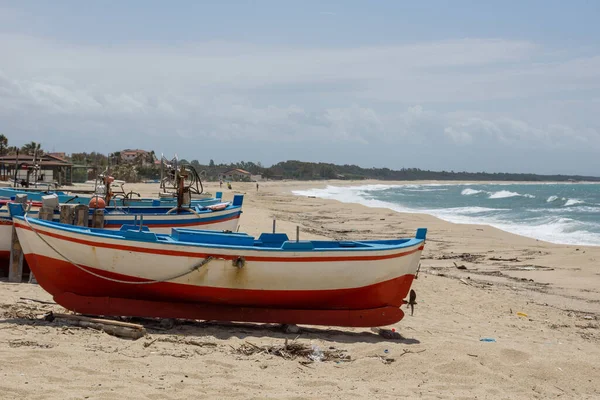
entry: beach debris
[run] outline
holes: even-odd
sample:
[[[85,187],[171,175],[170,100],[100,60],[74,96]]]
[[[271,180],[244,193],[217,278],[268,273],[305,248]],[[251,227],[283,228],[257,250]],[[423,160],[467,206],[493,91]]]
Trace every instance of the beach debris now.
[[[168,337],[163,337],[157,338],[158,342],[162,342],[178,344],[183,344],[196,346],[201,347],[217,347],[217,343],[213,342],[204,341],[200,341],[192,339],[188,339],[178,336],[166,336]],[[146,346],[144,347],[147,347],[155,342],[153,341]]]
[[[157,341],[158,341],[158,338],[156,338],[148,342],[146,342],[142,345],[146,348],[150,346]]]
[[[49,322],[53,322],[56,318],[69,320],[72,323],[77,326],[98,330],[114,336],[127,338],[135,340],[140,338],[146,335],[146,330],[143,325],[117,321],[101,319],[69,314],[63,314],[50,312],[44,316],[44,319]]]
[[[403,340],[404,338],[401,334],[395,331],[395,328],[390,329],[386,329],[380,328],[374,327],[376,328],[371,328],[371,331],[386,339],[391,340]]]
[[[493,338],[480,338],[480,341],[483,342],[495,342],[497,341]]]
[[[600,325],[599,325],[595,323],[588,322],[586,325],[580,324],[575,324],[575,327],[582,329],[600,329]]]
[[[435,257],[435,259],[440,260],[456,259],[460,259],[461,261],[466,262],[477,263],[480,259],[485,257],[485,255],[466,253],[462,253],[460,254],[442,254],[441,256]]]
[[[288,360],[293,360],[300,358],[308,362],[325,361],[352,361],[351,357],[347,355],[345,350],[340,350],[333,347],[323,350],[314,345],[310,345],[294,341],[290,342],[286,339],[283,345],[275,345],[259,346],[247,341],[236,348],[232,347],[234,352],[248,356],[259,354],[273,355]]]
[[[41,304],[52,305],[56,305],[58,304],[54,302],[44,301],[36,299],[24,297],[20,297],[20,300],[26,300],[39,303]]]
[[[46,305],[37,306],[30,303],[20,301],[14,304],[6,304],[0,305],[0,315],[5,318],[34,320],[38,320],[41,313],[45,313],[50,311],[50,307]]]
[[[517,312],[516,315],[522,317],[527,317],[529,316],[525,313],[521,312]]]
[[[301,332],[301,328],[294,324],[284,324],[283,323],[282,328],[285,333],[294,334],[298,334]]]
[[[462,270],[467,270],[467,267],[464,265],[457,265],[457,263],[455,262],[453,262],[454,265],[457,269]]]
[[[391,357],[377,356],[372,356],[378,358],[385,364],[388,365],[396,361],[396,359]]]
[[[491,257],[487,260],[494,261],[512,262],[519,262],[518,258],[517,257],[513,258],[492,257]]]
[[[166,319],[161,319],[160,324],[159,324],[161,329],[165,330],[169,330],[175,327],[175,320],[173,319],[168,318]]]
[[[22,347],[26,347],[47,348],[51,348],[55,346],[54,344],[43,344],[28,340],[18,339],[13,339],[15,340],[10,340],[8,341],[9,347],[13,348]]]
[[[312,345],[312,353],[308,355],[308,357],[311,361],[315,362],[319,362],[323,361],[324,356],[323,353],[320,348],[316,345]]]
[[[378,355],[372,355],[368,357],[378,358],[385,364],[390,364],[396,361],[396,359],[391,357],[384,356]],[[397,357],[405,356],[403,355],[410,354],[415,354],[422,353],[426,351],[426,349],[421,350],[417,351],[407,350],[409,349],[403,349],[403,352]],[[384,350],[384,353],[389,353],[388,349]]]

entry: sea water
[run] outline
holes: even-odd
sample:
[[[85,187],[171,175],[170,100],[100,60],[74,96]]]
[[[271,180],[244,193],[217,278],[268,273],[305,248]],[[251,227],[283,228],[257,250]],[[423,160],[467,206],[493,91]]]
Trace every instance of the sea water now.
[[[351,186],[347,187],[329,186],[323,189],[316,189],[293,191],[295,195],[310,196],[361,204],[372,207],[385,207],[399,212],[422,213],[429,214],[450,222],[469,224],[486,224],[513,233],[558,244],[600,245],[600,184],[565,183],[565,184],[425,184]]]

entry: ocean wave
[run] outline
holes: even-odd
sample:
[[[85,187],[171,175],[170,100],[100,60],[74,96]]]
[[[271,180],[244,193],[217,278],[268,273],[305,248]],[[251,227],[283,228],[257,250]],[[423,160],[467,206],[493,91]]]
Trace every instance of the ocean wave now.
[[[590,230],[594,228],[596,224],[590,224],[569,218],[559,217],[549,218],[539,225],[510,223],[503,222],[492,224],[494,226],[505,231],[553,243],[562,244],[570,244],[600,246],[600,235]]]
[[[406,191],[413,192],[429,192],[444,191],[448,191],[448,189],[444,188],[429,188],[423,187],[421,188],[413,188],[405,189]]]
[[[578,204],[583,204],[584,202],[584,201],[577,199],[568,199],[564,205],[566,207]]]
[[[529,208],[524,211],[535,213],[543,213],[562,214],[574,212],[577,213],[600,213],[600,205],[595,206],[591,205],[581,206],[573,206],[557,208]]]
[[[486,197],[478,196],[468,200],[464,198],[458,202],[462,206],[456,206],[459,196],[455,199],[452,208],[445,200],[438,205],[443,207],[445,203],[447,208],[423,207],[418,198],[409,203],[403,204],[402,191],[406,190],[406,186],[378,185],[362,185],[364,186],[345,187],[327,186],[326,188],[294,191],[296,195],[333,199],[347,203],[356,203],[371,207],[379,207],[401,212],[428,214],[450,222],[462,224],[485,224],[512,233],[553,243],[600,246],[600,224],[594,221],[585,221],[576,215],[584,213],[587,219],[592,219],[586,215],[600,212],[600,204],[587,202],[583,205],[574,201],[580,199],[544,195],[537,206],[532,202],[533,208],[494,208],[482,206],[487,198],[501,199],[519,196],[530,197],[533,196],[506,190],[494,191],[478,190],[468,187],[459,192],[459,188],[455,195],[472,196],[484,192]],[[379,195],[373,192],[394,188],[399,189],[385,194],[386,199],[378,200]],[[408,188],[417,191],[426,187],[415,185]],[[554,203],[560,200],[561,207],[548,203]]]
[[[511,197],[522,196],[518,193],[505,190],[501,190],[501,191],[494,192],[490,194],[489,198],[492,199],[510,198]]]
[[[321,189],[317,188],[305,190],[294,190],[292,193],[299,196],[313,196],[323,198],[336,198],[340,196],[346,196],[356,197],[357,194],[361,192],[377,191],[381,191],[396,187],[396,185],[384,185],[379,184],[375,185],[369,185],[355,186],[341,187],[329,185]]]
[[[477,195],[475,194],[485,193],[489,195],[488,199],[498,199],[514,197],[518,196],[522,197],[531,198],[536,198],[536,195],[526,194],[521,194],[516,192],[512,192],[507,190],[504,190],[493,192],[482,190],[476,190],[471,188],[467,188],[461,191],[461,195],[468,196]]]
[[[461,224],[478,224],[488,225],[502,230],[511,233],[556,244],[587,245],[596,246],[600,246],[600,235],[595,231],[599,227],[594,223],[587,223],[560,216],[542,217],[528,220],[520,223],[516,222],[506,221],[502,214],[488,215],[462,215],[459,213],[451,213],[440,211],[435,211],[430,214],[450,222]]]
[[[536,196],[529,194],[521,194],[517,192],[513,192],[506,190],[500,190],[502,191],[492,192],[487,192],[490,193],[489,199],[500,199],[514,197],[518,197],[535,198]]]
[[[442,191],[446,191],[449,189],[443,186],[448,186],[450,185],[442,184],[405,184],[397,186],[398,187],[405,191],[414,192],[425,192]]]
[[[467,189],[462,190],[461,195],[468,196],[477,194],[482,193],[489,193],[482,190],[476,190],[469,188],[465,188]]]
[[[419,212],[409,208],[402,207],[401,205],[375,199],[366,198],[367,192],[375,190],[375,191],[386,190],[381,188],[387,186],[392,187],[396,187],[398,186],[380,185],[370,185],[347,187],[328,186],[326,188],[322,189],[296,190],[291,192],[295,195],[315,197],[319,198],[336,200],[345,203],[355,203],[370,207],[388,208],[400,212]]]

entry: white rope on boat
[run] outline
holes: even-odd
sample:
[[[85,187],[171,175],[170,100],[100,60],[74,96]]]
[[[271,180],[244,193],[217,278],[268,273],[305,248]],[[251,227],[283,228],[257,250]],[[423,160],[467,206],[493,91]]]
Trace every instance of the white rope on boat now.
[[[103,276],[87,269],[77,264],[60,252],[45,239],[42,236],[37,230],[35,230],[28,220],[26,212],[24,218],[27,224],[32,231],[49,247],[60,256],[77,268],[96,277],[117,283],[139,285],[159,283],[171,281],[187,275],[199,269],[214,259],[214,256],[209,256],[193,266],[190,270],[179,274],[175,276],[163,279],[138,282],[136,282],[121,280]]]

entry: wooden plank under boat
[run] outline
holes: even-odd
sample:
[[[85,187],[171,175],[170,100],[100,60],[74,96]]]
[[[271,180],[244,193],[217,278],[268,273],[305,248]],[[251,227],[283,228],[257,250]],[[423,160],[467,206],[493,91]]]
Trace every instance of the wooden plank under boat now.
[[[426,229],[419,229],[415,238],[407,239],[364,241],[290,241],[285,233],[263,234],[257,239],[246,234],[203,231],[175,228],[169,236],[126,225],[118,231],[85,228],[15,216],[14,223],[28,263],[40,285],[53,296],[56,302],[75,312],[100,315],[175,318],[366,327],[384,326],[400,321],[405,313],[399,308],[404,304],[417,271],[426,236]]]

